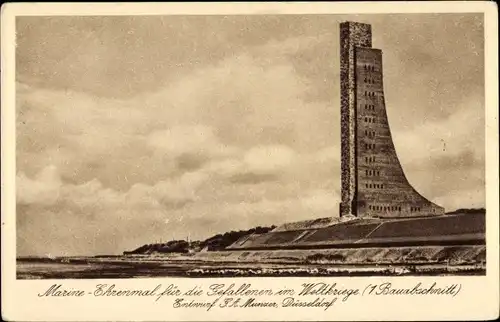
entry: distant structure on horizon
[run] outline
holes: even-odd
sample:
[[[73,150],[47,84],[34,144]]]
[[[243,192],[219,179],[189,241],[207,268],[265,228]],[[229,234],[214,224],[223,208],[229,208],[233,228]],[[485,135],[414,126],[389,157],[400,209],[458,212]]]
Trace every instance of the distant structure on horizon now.
[[[382,51],[372,47],[372,38],[371,25],[357,22],[345,22],[340,24],[340,65],[341,95],[341,194],[340,217],[349,216],[363,217],[367,216],[388,217],[412,217],[444,214],[444,208],[433,203],[418,193],[407,180],[395,150],[391,134],[386,111],[383,86]]]

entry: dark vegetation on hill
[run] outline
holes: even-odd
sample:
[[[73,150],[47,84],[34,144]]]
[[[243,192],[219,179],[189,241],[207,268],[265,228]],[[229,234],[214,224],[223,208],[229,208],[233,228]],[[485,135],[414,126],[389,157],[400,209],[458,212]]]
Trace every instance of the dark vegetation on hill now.
[[[166,243],[147,244],[140,247],[130,252],[125,252],[125,254],[139,254],[162,253],[185,253],[189,252],[190,243],[184,240],[173,240]]]
[[[232,244],[242,237],[251,234],[262,234],[268,232],[277,227],[274,225],[270,227],[263,227],[259,226],[248,230],[233,231],[222,234],[218,234],[202,241],[198,241],[174,240],[164,243],[146,244],[134,250],[124,252],[125,255],[132,254],[172,253],[183,253],[196,252],[205,249],[211,251],[221,250]]]
[[[486,213],[486,209],[484,208],[461,208],[451,212],[447,212],[447,214],[477,214],[481,213],[485,214]]]

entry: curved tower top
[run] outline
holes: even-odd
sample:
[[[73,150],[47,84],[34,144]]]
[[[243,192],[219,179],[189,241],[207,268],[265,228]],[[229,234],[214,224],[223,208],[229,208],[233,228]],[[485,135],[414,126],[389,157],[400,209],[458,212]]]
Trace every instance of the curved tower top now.
[[[401,166],[394,147],[387,117],[384,97],[383,84],[382,50],[372,48],[371,25],[353,22],[340,23],[340,36],[341,120],[341,196],[340,215],[392,217],[422,216],[443,214],[445,209],[431,202],[417,192],[408,181]]]

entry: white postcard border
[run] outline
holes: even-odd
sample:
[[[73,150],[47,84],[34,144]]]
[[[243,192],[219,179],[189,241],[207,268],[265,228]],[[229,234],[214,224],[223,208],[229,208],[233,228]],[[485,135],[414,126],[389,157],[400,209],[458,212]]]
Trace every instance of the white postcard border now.
[[[9,4],[2,6],[2,108],[1,112],[2,156],[2,315],[5,320],[44,321],[101,321],[105,320],[122,321],[241,321],[260,320],[264,321],[377,320],[481,320],[499,317],[499,267],[498,156],[498,19],[495,4],[491,2],[454,2],[326,3],[305,3],[189,3],[183,4],[123,3]],[[485,142],[486,146],[487,276],[399,277],[259,278],[217,278],[205,279],[165,278],[110,280],[16,280],[15,193],[15,17],[30,15],[149,15],[172,14],[335,14],[484,12],[485,22],[485,73],[486,107]],[[153,288],[157,285],[175,284],[185,290],[198,285],[208,289],[209,285],[217,283],[234,284],[250,283],[253,288],[293,288],[298,290],[304,282],[310,283],[317,282],[336,283],[340,287],[366,289],[367,285],[389,282],[396,287],[412,287],[420,282],[428,286],[435,282],[441,286],[460,284],[460,292],[455,296],[363,296],[336,303],[328,310],[317,308],[278,308],[215,309],[208,311],[201,309],[173,309],[171,299],[165,297],[157,301],[147,297],[117,297],[52,298],[36,296],[54,284],[63,284],[68,288],[93,292],[97,284],[116,284],[116,288]]]

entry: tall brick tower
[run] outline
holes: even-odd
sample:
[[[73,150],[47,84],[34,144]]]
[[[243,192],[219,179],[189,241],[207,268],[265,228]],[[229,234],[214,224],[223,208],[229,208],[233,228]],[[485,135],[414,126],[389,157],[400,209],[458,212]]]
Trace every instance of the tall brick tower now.
[[[409,183],[399,162],[392,139],[386,112],[383,87],[382,58],[382,50],[372,48],[372,36],[371,25],[353,22],[340,23],[340,43],[341,47],[340,58],[341,102],[341,194],[340,215],[392,217],[422,216],[444,214],[444,209],[421,196]]]

